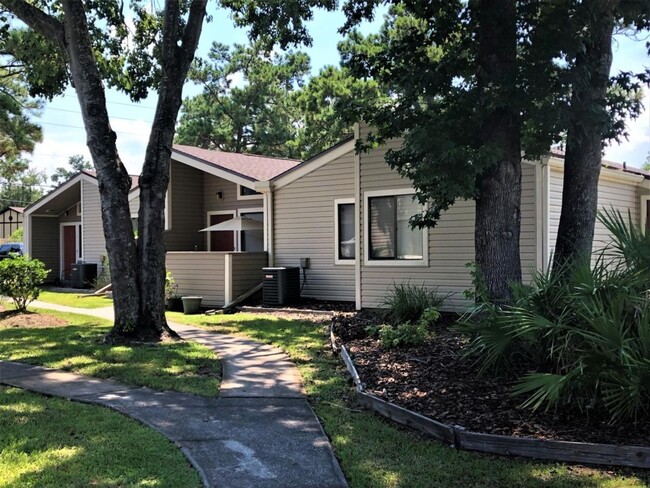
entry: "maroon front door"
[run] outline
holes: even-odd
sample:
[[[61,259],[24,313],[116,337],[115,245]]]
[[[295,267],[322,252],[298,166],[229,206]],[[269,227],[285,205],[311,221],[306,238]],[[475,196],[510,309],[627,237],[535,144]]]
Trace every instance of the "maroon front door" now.
[[[72,225],[68,226],[63,226],[63,279],[68,280],[71,278],[71,267],[76,261],[76,226]]]
[[[210,251],[234,251],[234,231],[210,231]],[[209,215],[209,226],[233,219],[233,214],[222,214],[218,215]]]

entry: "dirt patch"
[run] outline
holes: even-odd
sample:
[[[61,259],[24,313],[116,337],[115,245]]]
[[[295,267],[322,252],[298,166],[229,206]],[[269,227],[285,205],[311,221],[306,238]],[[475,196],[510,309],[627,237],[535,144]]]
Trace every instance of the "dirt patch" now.
[[[0,306],[0,328],[36,328],[59,327],[68,325],[68,322],[62,319],[49,315],[30,312],[20,313],[12,310],[8,311]]]
[[[436,328],[436,336],[423,346],[413,348],[385,350],[377,339],[367,337],[364,327],[377,323],[375,315],[364,313],[348,317],[334,317],[335,332],[348,349],[368,392],[410,410],[451,425],[459,425],[476,432],[544,439],[650,446],[650,423],[629,423],[621,425],[609,425],[603,412],[572,410],[534,411],[520,408],[522,397],[513,397],[510,392],[520,371],[513,372],[512,377],[500,377],[487,373],[479,378],[478,365],[462,356],[469,340],[449,327],[450,318]]]

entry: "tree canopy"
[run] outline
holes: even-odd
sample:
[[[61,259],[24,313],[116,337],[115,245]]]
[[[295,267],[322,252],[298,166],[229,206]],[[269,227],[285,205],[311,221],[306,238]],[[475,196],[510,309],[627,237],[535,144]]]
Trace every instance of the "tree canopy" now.
[[[91,162],[87,160],[81,155],[73,155],[69,157],[68,162],[69,168],[61,167],[57,167],[51,178],[52,182],[56,184],[61,183],[65,181],[81,171],[86,170],[90,170],[94,167]]]
[[[346,70],[330,66],[324,68],[317,76],[310,78],[310,59],[305,53],[289,49],[282,54],[267,50],[265,43],[258,41],[247,45],[236,45],[230,47],[217,43],[213,44],[207,61],[197,61],[188,78],[203,87],[203,92],[184,101],[176,138],[178,143],[219,150],[301,159],[306,159],[334,144],[352,131],[353,121],[345,119],[338,107],[355,103],[362,98],[376,95],[368,84],[353,79]]]

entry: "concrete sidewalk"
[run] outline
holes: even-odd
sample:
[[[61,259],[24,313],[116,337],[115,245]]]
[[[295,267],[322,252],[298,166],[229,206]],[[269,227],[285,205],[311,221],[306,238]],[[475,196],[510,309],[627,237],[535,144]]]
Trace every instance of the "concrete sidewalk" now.
[[[184,338],[198,342],[214,350],[222,360],[223,376],[219,398],[213,399],[172,392],[160,392],[145,388],[135,388],[107,380],[101,380],[24,364],[0,361],[0,383],[69,399],[106,406],[126,414],[154,428],[179,445],[200,473],[206,486],[242,488],[247,487],[348,487],[347,483],[320,424],[305,398],[300,375],[296,367],[280,349],[243,338],[214,333],[190,326],[169,324]],[[112,319],[112,309],[80,309],[39,302],[33,306]]]

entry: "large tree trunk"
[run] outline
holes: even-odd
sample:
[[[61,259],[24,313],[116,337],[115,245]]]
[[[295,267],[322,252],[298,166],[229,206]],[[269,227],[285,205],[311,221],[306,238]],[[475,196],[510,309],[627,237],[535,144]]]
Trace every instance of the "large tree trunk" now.
[[[489,302],[508,303],[512,297],[510,283],[521,281],[520,245],[521,163],[520,121],[515,101],[516,79],[516,0],[481,0],[479,4],[479,43],[477,77],[480,89],[491,92],[484,98],[493,108],[484,119],[480,132],[481,145],[493,149],[499,154],[497,162],[481,175],[477,182],[475,234],[475,248],[478,270],[485,284]]]
[[[87,135],[87,141],[97,173],[101,203],[103,227],[110,264],[114,298],[115,322],[108,338],[112,340],[133,339],[156,340],[166,330],[170,332],[165,320],[164,307],[165,257],[164,240],[164,205],[169,176],[170,155],[177,115],[181,104],[182,88],[198,43],[206,10],[207,0],[192,0],[187,21],[181,22],[180,0],[166,0],[165,7],[161,56],[161,79],[157,108],[146,153],[140,184],[139,238],[137,246],[133,233],[128,201],[131,180],[119,157],[116,145],[116,135],[110,127],[103,84],[92,45],[83,2],[76,0],[62,0],[63,22],[24,0],[0,0],[0,2],[36,32],[56,43],[67,58],[73,83],[76,90]]]
[[[75,0],[64,0],[62,3],[66,20],[64,24],[65,39],[71,75],[75,87],[87,133],[87,142],[97,173],[101,203],[102,221],[111,274],[115,314],[115,319],[113,332],[118,335],[133,335],[138,328],[140,297],[137,278],[138,271],[136,249],[128,203],[128,193],[131,186],[131,179],[126,169],[119,158],[115,141],[116,137],[110,126],[103,85],[93,53],[83,4]]]
[[[568,129],[564,169],[562,207],[553,262],[554,272],[567,269],[580,260],[588,259],[591,255],[597,211],[598,185],[602,159],[602,139],[608,120],[606,104],[606,96],[612,59],[611,43],[615,23],[614,10],[619,2],[610,0],[593,0],[585,3],[584,19],[589,19],[584,30],[583,49],[578,51],[573,72],[573,90],[571,100],[571,115]]]
[[[138,259],[140,271],[138,276],[141,294],[140,309],[140,327],[159,334],[165,331],[172,333],[166,322],[164,292],[165,280],[164,211],[166,191],[168,187],[170,168],[170,159],[177,117],[182,101],[182,89],[199,40],[207,0],[193,2],[189,18],[195,25],[188,24],[181,46],[177,46],[179,18],[180,14],[178,2],[167,2],[165,17],[161,66],[162,78],[157,106],[140,180],[140,200],[138,238]]]

